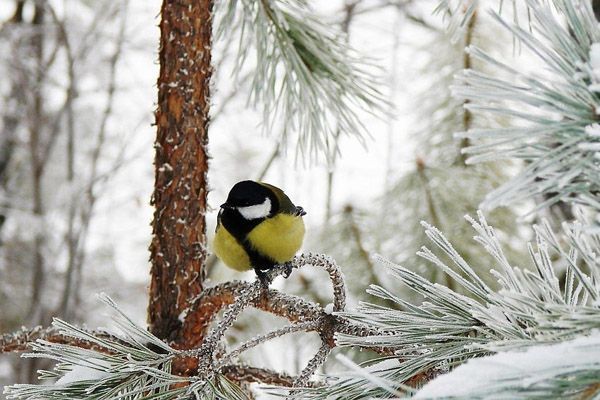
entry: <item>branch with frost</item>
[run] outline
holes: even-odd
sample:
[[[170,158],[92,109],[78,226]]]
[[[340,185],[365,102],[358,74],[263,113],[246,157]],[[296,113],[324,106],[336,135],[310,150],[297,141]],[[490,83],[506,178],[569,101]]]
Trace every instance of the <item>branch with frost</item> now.
[[[308,381],[316,370],[326,359],[332,348],[336,346],[334,335],[337,331],[355,335],[375,335],[377,330],[327,312],[319,306],[296,297],[266,289],[257,281],[253,283],[232,282],[208,289],[197,299],[183,316],[194,328],[200,342],[197,348],[189,350],[176,349],[135,324],[105,295],[102,300],[114,310],[118,333],[90,332],[55,318],[51,330],[35,334],[22,335],[19,341],[0,341],[1,349],[16,351],[27,346],[34,351],[23,357],[49,358],[59,362],[54,371],[42,371],[41,378],[59,378],[56,385],[13,385],[5,390],[9,398],[22,399],[44,398],[57,399],[103,396],[113,393],[134,396],[151,393],[159,398],[172,398],[176,396],[213,395],[228,398],[244,398],[236,385],[230,382],[260,382],[295,387],[316,387],[320,383]],[[244,351],[280,336],[299,331],[316,331],[321,336],[322,346],[297,378],[264,369],[231,364]],[[296,323],[256,337],[229,352],[224,350],[222,338],[240,313],[249,305],[283,316]],[[308,264],[327,270],[333,285],[333,312],[342,312],[345,306],[345,292],[343,278],[335,262],[327,256],[310,254],[297,257],[291,262],[294,269]],[[268,278],[272,279],[285,272],[286,267],[278,266],[268,272]],[[206,332],[208,325],[224,309],[223,317],[212,329]],[[384,349],[376,348],[383,354],[390,354]]]
[[[488,207],[497,207],[536,196],[547,198],[538,208],[562,201],[586,204],[599,212],[600,174],[600,128],[598,124],[600,105],[599,97],[600,67],[600,31],[590,2],[574,2],[566,0],[555,0],[550,4],[533,0],[527,0],[531,13],[532,30],[525,30],[494,13],[493,18],[505,29],[513,34],[544,66],[533,71],[526,71],[511,60],[502,61],[476,47],[469,47],[470,54],[502,75],[482,73],[466,69],[457,79],[456,95],[469,101],[467,108],[477,115],[486,115],[498,118],[509,117],[514,122],[512,127],[485,129],[471,129],[457,135],[471,140],[473,145],[464,150],[470,163],[507,158],[517,158],[527,162],[525,169],[510,181],[490,193],[483,204]]]
[[[322,21],[304,0],[241,0],[222,3],[221,18],[219,22],[218,36],[233,33],[232,26],[240,26],[239,53],[236,65],[236,75],[244,65],[248,65],[251,50],[255,52],[255,63],[249,101],[255,105],[262,104],[264,127],[267,132],[274,132],[274,124],[281,123],[284,127],[281,142],[283,147],[291,133],[298,136],[293,142],[297,144],[298,152],[314,161],[322,153],[329,161],[337,151],[337,142],[334,138],[338,128],[342,134],[352,136],[362,141],[368,134],[356,111],[360,109],[370,112],[380,113],[388,107],[379,90],[380,82],[373,72],[377,67],[357,54],[340,36],[334,25]]]
[[[309,321],[286,326],[285,327],[273,330],[267,333],[256,337],[245,342],[219,359],[218,365],[223,365],[229,362],[232,358],[236,358],[242,353],[267,341],[290,333],[317,330],[320,321]]]
[[[41,340],[47,343],[57,344],[92,350],[101,353],[112,354],[111,349],[105,346],[106,341],[128,345],[118,336],[101,331],[87,332],[92,336],[103,339],[103,342],[89,341],[77,336],[70,335],[60,328],[54,326],[47,328],[38,327],[0,336],[0,353],[31,351],[35,342]],[[236,355],[234,350],[227,361],[220,369],[223,375],[230,380],[240,382],[254,382],[272,385],[292,387],[296,377],[267,369],[229,363]],[[76,372],[82,377],[82,373],[95,374],[100,372],[87,369],[78,368]],[[69,378],[63,380],[63,384],[67,380],[77,381],[74,375],[69,375]],[[311,382],[309,386],[315,384]]]
[[[183,352],[187,356],[198,358],[198,371],[201,376],[212,376],[218,371],[223,362],[219,360],[218,347],[228,328],[232,326],[234,322],[244,309],[261,296],[264,289],[262,283],[257,280],[252,284],[243,289],[236,298],[235,302],[229,305],[225,310],[221,321],[208,334],[203,340],[199,348]],[[323,268],[329,275],[333,288],[333,312],[342,312],[345,307],[345,286],[341,272],[335,262],[328,256],[309,254],[293,258],[287,267],[296,268],[307,265]],[[312,321],[314,324],[302,324],[303,330],[315,330],[319,332],[322,342],[322,346],[295,381],[294,386],[305,385],[318,367],[324,363],[329,352],[336,345],[333,339],[334,331],[331,316],[327,315]],[[277,336],[299,330],[300,329],[290,327],[288,331],[280,331],[258,338],[238,349],[237,354],[245,350],[260,344]],[[286,266],[277,266],[267,272],[267,278],[270,282],[277,276],[286,271]],[[225,361],[229,361],[231,354],[225,357]],[[298,310],[301,315],[303,310]]]
[[[186,388],[174,388],[173,383],[189,382],[183,378],[170,373],[175,350],[144,329],[136,325],[120,311],[109,298],[103,296],[103,301],[111,307],[116,313],[114,321],[119,329],[118,341],[103,338],[58,319],[54,319],[53,326],[60,334],[73,340],[94,344],[106,350],[102,352],[69,344],[62,344],[39,340],[31,345],[33,352],[24,354],[24,357],[54,359],[57,363],[53,371],[40,371],[40,379],[59,379],[55,384],[30,385],[25,384],[6,387],[4,392],[9,399],[30,399],[37,398],[54,399],[77,398],[103,398],[118,394],[123,397],[130,396],[141,396],[149,391],[159,394],[169,393],[175,395],[184,394],[191,385]]]
[[[366,336],[376,334],[378,330],[362,324],[354,323],[345,318],[327,313],[325,309],[316,304],[297,296],[286,294],[273,289],[268,289],[267,293],[252,300],[249,305],[255,308],[284,318],[293,323],[298,323],[329,319],[333,325],[336,332],[341,332],[358,336]],[[234,302],[241,292],[252,285],[246,282],[233,281],[221,284],[205,289],[201,295],[191,303],[186,315],[186,326],[190,325],[190,329],[200,333],[200,338],[206,333],[206,329],[221,311]],[[385,349],[379,349],[381,353],[386,354]]]
[[[207,328],[220,311],[238,302],[236,308],[241,308],[237,313],[248,305],[285,318],[292,322],[299,322],[314,321],[325,318],[329,314],[320,306],[296,296],[290,295],[271,289],[267,289],[263,292],[257,281],[253,284],[236,281],[228,282],[205,289],[198,297],[190,302],[190,307],[182,313],[183,324],[189,331],[185,331],[184,335],[194,335],[200,341],[205,334]],[[339,311],[345,307],[345,286],[341,272],[333,260],[327,256],[309,253],[294,258],[290,263],[291,267],[295,269],[305,265],[310,265],[324,269],[328,274],[333,286],[333,311]],[[334,318],[337,329],[341,330],[358,332],[364,330],[365,335],[370,330],[360,325],[349,324],[347,320]],[[284,267],[277,267],[269,272],[269,279],[272,279],[286,271]],[[236,315],[232,315],[222,323],[230,324]],[[235,301],[242,296],[246,297],[247,302]]]
[[[327,313],[322,307],[300,297],[283,293],[273,289],[269,289],[266,293],[250,302],[251,307],[285,318],[292,323],[307,323],[307,326],[312,326],[313,321],[319,321],[330,319],[335,331],[358,336],[364,336],[376,334],[377,330],[361,324],[354,323],[345,318]],[[186,322],[185,326],[189,326],[190,334],[195,331],[200,342],[208,327],[222,310],[234,302],[241,292],[250,287],[252,283],[237,281],[231,281],[207,288],[193,302],[185,314]],[[43,339],[51,342],[64,343],[69,339],[57,333],[53,328],[36,327],[30,330],[25,330],[0,336],[0,353],[19,352],[30,350],[30,345],[38,339]],[[387,354],[385,349],[377,349],[380,353]],[[316,331],[316,329],[309,329],[309,331]]]
[[[178,398],[213,398],[244,399],[248,397],[230,379],[244,379],[250,382],[285,383],[293,384],[295,378],[269,370],[232,364],[224,365],[219,372],[208,376],[181,376],[173,373],[173,365],[179,358],[187,357],[186,351],[176,350],[130,320],[109,298],[104,296],[102,300],[113,309],[118,332],[105,337],[87,331],[58,319],[53,321],[53,329],[68,340],[69,344],[55,343],[40,339],[31,345],[33,352],[24,354],[24,357],[47,358],[58,362],[53,371],[40,371],[41,380],[58,379],[55,383],[31,385],[25,384],[6,387],[4,392],[8,399],[30,399],[115,398],[163,399]],[[80,343],[93,344],[81,348]]]
[[[95,343],[76,339],[64,335],[58,330],[53,327],[43,328],[41,325],[31,329],[22,328],[21,330],[14,332],[0,335],[0,354],[5,353],[30,351],[32,344],[39,340],[60,344],[72,345],[84,348],[93,349],[100,351],[108,351]],[[89,331],[90,334],[108,340],[118,340],[118,338],[105,332],[97,331]]]
[[[396,309],[363,302],[356,311],[340,314],[350,319],[376,328],[386,333],[362,337],[338,333],[337,340],[339,346],[382,347],[393,351],[393,356],[371,366],[368,372],[400,392],[403,384],[427,381],[470,359],[502,351],[522,350],[537,345],[573,340],[600,330],[600,235],[585,229],[586,221],[564,226],[567,248],[546,224],[534,227],[535,243],[528,246],[531,262],[527,268],[515,267],[505,256],[495,232],[480,213],[478,220],[469,219],[476,233],[475,239],[494,259],[493,273],[496,277],[499,290],[489,286],[476,273],[483,269],[468,264],[440,231],[425,223],[426,234],[442,254],[438,256],[424,246],[419,254],[449,276],[465,294],[460,294],[442,285],[433,283],[410,270],[379,258],[389,269],[390,273],[422,298],[422,304],[412,304],[381,287],[371,286],[369,292],[374,296],[397,303]],[[329,399],[386,397],[390,391],[375,383],[376,379],[352,376],[341,376],[328,386],[303,392],[301,397],[309,399]],[[557,271],[562,269],[565,275],[563,284]],[[587,372],[581,372],[584,380]]]
[[[264,368],[259,368],[242,365],[231,364],[233,365],[226,365],[221,368],[221,372],[229,379],[236,382],[255,383],[260,383],[273,386],[292,387],[296,379],[296,377],[283,373]],[[306,387],[316,387],[320,386],[320,382],[307,382]]]

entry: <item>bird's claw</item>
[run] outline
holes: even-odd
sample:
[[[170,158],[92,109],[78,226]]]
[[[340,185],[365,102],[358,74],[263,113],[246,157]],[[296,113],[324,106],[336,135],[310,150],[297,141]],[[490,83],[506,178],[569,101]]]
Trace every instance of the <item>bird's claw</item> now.
[[[291,274],[293,270],[293,266],[291,262],[287,262],[283,264],[284,270],[284,272],[283,277],[287,279]]]
[[[268,270],[263,270],[256,268],[255,270],[258,280],[263,288],[268,288],[272,280],[269,278]],[[286,262],[282,264],[283,268],[283,276],[287,279],[291,274],[293,270],[293,264],[290,262]]]
[[[266,271],[265,271],[257,269],[255,270],[256,272],[257,278],[260,283],[262,288],[267,289],[270,283],[270,280]]]

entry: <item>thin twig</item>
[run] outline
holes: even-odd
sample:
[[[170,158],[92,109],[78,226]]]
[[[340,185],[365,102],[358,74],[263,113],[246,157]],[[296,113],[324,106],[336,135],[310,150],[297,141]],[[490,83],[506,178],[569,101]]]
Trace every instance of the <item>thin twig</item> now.
[[[276,144],[272,152],[270,157],[267,160],[267,161],[261,170],[257,178],[257,181],[262,181],[271,167],[273,163],[279,155],[280,153],[280,143],[276,143]]]
[[[318,327],[319,323],[318,321],[308,321],[279,328],[258,336],[245,342],[220,359],[217,365],[217,370],[222,365],[227,363],[232,359],[239,356],[242,353],[262,343],[287,334],[297,332],[314,330]]]
[[[73,105],[77,92],[77,83],[75,71],[75,61],[71,45],[66,30],[64,21],[59,18],[54,8],[48,4],[48,11],[54,23],[58,28],[60,40],[62,41],[65,50],[67,61],[67,69],[68,85],[66,91],[66,99],[64,104],[66,113],[67,153],[67,181],[70,193],[66,238],[68,252],[67,261],[67,268],[63,292],[56,314],[66,318],[70,318],[68,301],[71,297],[72,285],[73,269],[77,244],[77,238],[74,231],[76,208],[76,197],[74,193],[75,167],[75,136],[74,109]]]
[[[473,13],[467,25],[464,38],[463,63],[463,69],[468,70],[472,68],[472,59],[471,54],[467,50],[473,43],[474,33],[477,21],[477,8]],[[463,102],[462,129],[465,133],[472,127],[473,119],[472,112],[468,109],[469,99],[465,99]],[[457,162],[466,167],[467,154],[462,151],[470,146],[470,142],[469,138],[465,137],[460,140],[459,151]]]
[[[296,387],[305,387],[310,378],[314,373],[317,369],[320,366],[324,363],[332,348],[324,341],[321,346],[315,355],[308,363],[306,367],[296,379],[293,386]]]
[[[200,348],[187,351],[185,354],[191,356],[200,356],[200,361],[199,370],[202,371],[211,367],[215,350],[216,350],[220,341],[226,330],[230,327],[245,308],[249,306],[252,301],[260,295],[262,282],[256,281],[254,284],[242,292],[235,302],[228,306],[220,323],[209,334],[204,340]]]
[[[241,365],[226,365],[221,369],[221,373],[231,380],[239,382],[254,382],[283,387],[292,387],[297,378],[286,374],[263,368],[258,368]],[[318,387],[323,386],[323,383],[317,382],[307,382],[305,387]]]

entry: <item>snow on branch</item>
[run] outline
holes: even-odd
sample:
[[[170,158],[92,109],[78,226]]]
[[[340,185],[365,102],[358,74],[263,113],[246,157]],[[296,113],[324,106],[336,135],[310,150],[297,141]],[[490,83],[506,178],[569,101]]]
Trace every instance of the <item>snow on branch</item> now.
[[[449,373],[441,376],[425,385],[413,398],[418,399],[445,398],[488,398],[497,395],[503,398],[517,399],[546,398],[570,398],[591,399],[600,394],[600,383],[597,379],[600,375],[600,331],[595,331],[592,335],[556,344],[531,346],[524,351],[507,351],[486,357],[470,360]]]

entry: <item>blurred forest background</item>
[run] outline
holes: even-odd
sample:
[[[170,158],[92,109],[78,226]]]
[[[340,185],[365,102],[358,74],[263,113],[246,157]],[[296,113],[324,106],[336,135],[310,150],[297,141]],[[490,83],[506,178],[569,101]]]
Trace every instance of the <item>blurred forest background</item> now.
[[[153,115],[156,93],[159,0],[138,0],[3,0],[0,9],[0,172],[0,334],[25,326],[48,325],[53,316],[94,326],[104,323],[94,294],[103,290],[142,325],[146,318],[151,210],[149,203],[153,182]],[[479,258],[484,250],[472,244],[471,231],[462,216],[473,214],[486,194],[520,170],[520,164],[507,162],[468,166],[460,150],[469,145],[468,139],[454,140],[453,133],[476,127],[502,127],[508,120],[476,118],[450,95],[454,75],[464,68],[483,69],[462,49],[472,43],[495,54],[509,54],[537,68],[525,49],[516,53],[511,36],[490,26],[486,12],[477,13],[452,41],[440,16],[431,14],[438,1],[420,0],[311,1],[322,18],[338,25],[351,45],[381,68],[370,71],[382,77],[381,90],[390,105],[383,118],[366,113],[359,114],[371,137],[362,142],[344,133],[335,136],[341,152],[327,161],[309,163],[296,156],[293,139],[285,137],[276,123],[266,136],[261,126],[261,114],[248,104],[250,64],[243,66],[236,81],[232,75],[239,44],[234,39],[214,41],[214,62],[209,203],[214,210],[207,216],[210,234],[215,229],[216,209],[234,183],[243,179],[261,179],[279,186],[307,210],[308,233],[303,250],[331,255],[342,268],[349,286],[350,306],[369,298],[364,289],[372,283],[402,292],[371,259],[376,253],[451,287],[453,283],[414,254],[427,241],[419,221],[426,220],[444,232],[467,261]],[[526,202],[517,208],[499,208],[487,214],[489,223],[496,228],[513,263],[521,266],[529,231],[522,226],[538,217],[526,213],[531,208]],[[246,353],[255,363],[296,374],[320,342],[300,342],[292,336],[277,339],[277,345]],[[279,288],[327,305],[330,291],[319,276],[306,267],[284,282],[277,282]],[[34,381],[34,366],[14,356],[0,357],[0,384]],[[232,342],[250,338],[273,322],[252,313],[235,323]],[[211,282],[253,278],[227,269],[211,257],[208,272]],[[569,218],[570,208],[557,206],[545,213],[548,218]]]

